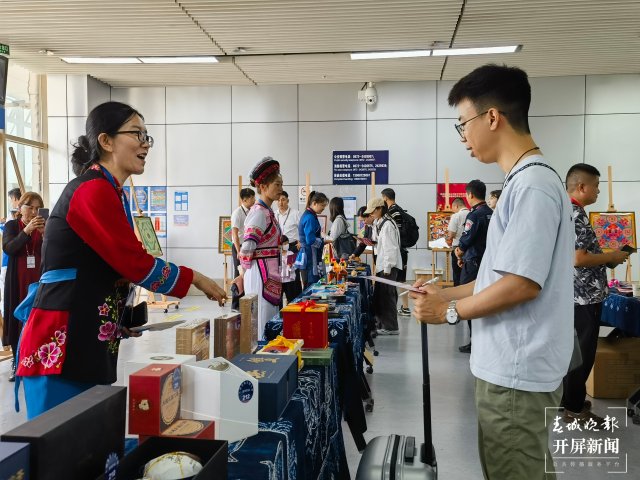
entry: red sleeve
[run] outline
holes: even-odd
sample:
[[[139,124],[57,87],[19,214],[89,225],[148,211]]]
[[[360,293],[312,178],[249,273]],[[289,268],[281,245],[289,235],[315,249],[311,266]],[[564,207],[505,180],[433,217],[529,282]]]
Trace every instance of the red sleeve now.
[[[80,185],[71,199],[66,219],[71,228],[86,243],[107,263],[122,276],[153,291],[178,297],[185,296],[193,278],[193,271],[185,267],[177,267],[147,253],[128,222],[122,203],[112,185],[106,179],[92,179]],[[154,279],[154,272],[158,272],[160,276]]]

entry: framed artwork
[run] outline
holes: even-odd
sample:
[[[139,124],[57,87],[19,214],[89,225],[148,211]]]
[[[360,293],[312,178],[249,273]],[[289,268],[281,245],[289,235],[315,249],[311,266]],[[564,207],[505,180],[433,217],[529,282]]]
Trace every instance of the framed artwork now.
[[[219,228],[218,243],[219,253],[224,254],[232,254],[232,245],[233,245],[231,232],[232,228],[231,223],[231,216],[220,216],[219,219]]]
[[[635,248],[637,247],[636,238],[635,212],[589,212],[589,219],[601,248],[607,250],[616,250],[625,245],[630,245]]]
[[[155,231],[152,219],[146,216],[134,216],[133,219],[135,224],[141,241],[146,251],[155,257],[159,257],[163,255],[163,253]]]
[[[428,236],[427,241],[430,242],[446,236],[447,234],[449,221],[453,213],[451,212],[439,212],[428,212],[427,217],[427,226]]]
[[[327,234],[327,230],[328,218],[326,215],[317,215],[317,217],[321,227],[321,232],[323,236]]]

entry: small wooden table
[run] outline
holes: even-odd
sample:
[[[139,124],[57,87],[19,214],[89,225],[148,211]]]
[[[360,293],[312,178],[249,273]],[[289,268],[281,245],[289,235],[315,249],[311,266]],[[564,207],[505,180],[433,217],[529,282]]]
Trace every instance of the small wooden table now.
[[[451,278],[451,257],[450,253],[455,249],[451,248],[432,248],[432,275],[435,276],[436,272],[436,261],[438,253],[445,253],[444,279],[436,283],[436,285],[446,287],[453,286],[454,284]]]

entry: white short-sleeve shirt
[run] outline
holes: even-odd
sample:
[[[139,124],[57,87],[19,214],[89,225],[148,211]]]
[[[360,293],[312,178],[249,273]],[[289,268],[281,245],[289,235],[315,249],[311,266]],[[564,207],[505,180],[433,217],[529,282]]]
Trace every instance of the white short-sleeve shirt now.
[[[241,245],[243,241],[244,231],[244,227],[247,216],[249,209],[245,209],[242,205],[235,209],[231,216],[231,226],[238,229],[238,237]]]
[[[556,390],[567,371],[573,347],[573,296],[574,228],[570,201],[561,181],[553,171],[543,166],[535,165],[527,168],[516,174],[504,189],[489,226],[486,249],[476,281],[474,293],[481,291],[497,281],[506,273],[520,275],[537,283],[542,288],[537,298],[504,312],[473,321],[473,347],[470,361],[472,373],[478,378],[503,387],[536,392],[548,392]],[[536,155],[527,158],[514,168],[514,172],[531,162],[543,162],[542,156]]]
[[[464,231],[466,218],[469,212],[469,209],[465,207],[460,210],[452,215],[449,222],[448,227],[448,231],[455,234],[452,244],[454,247],[459,245],[459,241],[461,236]]]

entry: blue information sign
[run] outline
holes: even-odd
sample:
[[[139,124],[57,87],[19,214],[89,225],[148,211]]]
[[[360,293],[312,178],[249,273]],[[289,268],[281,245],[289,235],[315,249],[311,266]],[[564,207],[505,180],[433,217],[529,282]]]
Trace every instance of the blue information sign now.
[[[333,185],[359,185],[371,183],[371,172],[375,172],[376,180],[376,184],[388,184],[388,172],[389,150],[377,150],[373,151],[333,151]]]

